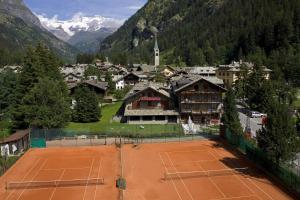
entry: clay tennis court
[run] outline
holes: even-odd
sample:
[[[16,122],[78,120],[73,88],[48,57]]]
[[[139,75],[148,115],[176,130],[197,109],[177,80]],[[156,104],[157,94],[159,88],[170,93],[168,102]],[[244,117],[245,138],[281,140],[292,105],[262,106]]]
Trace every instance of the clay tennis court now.
[[[245,160],[234,155],[228,151],[219,143],[212,141],[196,141],[198,142],[159,144],[144,144],[137,147],[130,145],[123,146],[122,151],[124,175],[127,181],[127,188],[124,192],[124,199],[133,200],[138,200],[145,199],[150,200],[154,199],[173,200],[194,200],[198,199],[205,200],[267,200],[282,200],[293,199],[260,171]]]
[[[101,147],[73,148],[59,148],[37,149],[31,149],[4,175],[0,179],[0,200],[57,200],[74,200],[78,199],[83,200],[106,199],[118,199],[119,192],[115,185],[115,181],[118,177],[119,169],[119,165],[118,150],[113,146],[99,146]],[[6,182],[27,182],[68,181],[74,182],[76,179],[78,185],[55,185],[51,186],[47,185],[43,187],[27,187],[5,190],[5,186]],[[104,182],[99,184],[100,183],[92,180],[104,180]],[[85,180],[91,180],[89,182]]]

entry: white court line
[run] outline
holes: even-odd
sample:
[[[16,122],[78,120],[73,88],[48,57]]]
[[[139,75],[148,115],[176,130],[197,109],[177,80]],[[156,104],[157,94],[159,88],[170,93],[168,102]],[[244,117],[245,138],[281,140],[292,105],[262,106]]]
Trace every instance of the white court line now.
[[[180,180],[184,186],[188,194],[192,200],[194,200],[193,196],[192,195],[184,182],[180,176],[179,174],[178,176]],[[166,154],[168,158],[175,170],[175,174],[177,171],[177,170],[175,166],[168,153],[166,151],[165,154]]]
[[[214,200],[226,200],[237,199],[244,198],[257,197],[256,195],[246,195],[244,196],[232,197],[228,197],[216,199],[211,199]]]
[[[171,181],[176,192],[180,200],[182,200],[182,198],[177,188],[175,183],[174,182],[172,178]],[[163,165],[165,169],[166,173],[168,173],[168,171],[164,162],[162,158],[161,153],[159,153],[159,156]]]
[[[252,187],[250,187],[242,180],[236,175],[234,174],[233,176],[237,178],[252,194],[256,194],[255,193],[251,188]],[[220,161],[220,162],[225,168],[229,169],[231,168],[228,168],[225,164]],[[221,157],[219,153],[214,150],[213,150],[217,155]],[[211,154],[215,156],[212,152]],[[259,199],[261,199],[260,196]]]
[[[91,170],[92,172],[93,165],[95,158],[93,158],[92,162],[88,176],[88,179],[90,178]],[[85,197],[86,191],[87,189],[88,181],[87,182],[85,188],[84,195],[83,196],[83,200]]]
[[[99,176],[101,169],[102,160],[100,157],[100,162],[97,174],[97,178],[99,178]],[[98,185],[96,185],[96,188],[94,196],[94,200],[96,199],[97,189],[98,189]]]
[[[54,189],[55,190],[53,190],[51,195],[49,199],[50,200],[53,198],[55,191],[56,193],[57,187],[56,185]],[[67,169],[64,169],[58,180],[58,181],[61,180],[66,170]]]
[[[37,172],[33,177],[31,180],[33,181],[35,177],[39,174],[40,170],[45,166],[46,162],[48,159],[45,159],[45,160],[41,166],[37,171]],[[18,200],[20,199],[25,190],[24,188],[21,193],[17,199]]]
[[[24,181],[25,179],[34,168],[35,166],[36,168],[36,166],[39,162],[41,159],[40,157],[37,162],[33,165],[32,166],[29,171],[25,174],[21,181]],[[14,193],[14,191],[13,191],[11,192],[10,192],[8,196],[6,198],[7,200],[10,196],[10,195]]]
[[[213,184],[218,191],[223,195],[223,198],[226,198],[226,196],[223,192],[213,180],[208,176],[209,181]],[[200,164],[199,166],[203,171],[204,169]]]
[[[177,151],[167,151],[164,153],[184,153],[197,152],[208,151],[209,149],[210,148],[206,149],[196,150],[191,150]]]
[[[252,184],[266,195],[271,199],[274,200],[271,196],[259,187],[258,188],[257,184],[254,183],[251,178],[247,178]]]
[[[86,169],[90,169],[90,167],[83,167],[81,168],[64,168],[50,169],[43,169],[40,171],[54,171],[69,170],[75,170]]]

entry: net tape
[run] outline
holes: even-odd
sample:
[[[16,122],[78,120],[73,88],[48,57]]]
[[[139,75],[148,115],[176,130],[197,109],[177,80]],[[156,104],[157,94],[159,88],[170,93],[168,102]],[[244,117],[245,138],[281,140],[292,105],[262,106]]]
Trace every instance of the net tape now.
[[[242,174],[246,174],[248,170],[248,167],[244,167],[246,168],[235,168],[231,169],[215,170],[201,171],[197,171],[183,172],[165,173],[165,180],[177,179],[190,178],[202,177],[221,176],[227,175]]]
[[[37,181],[17,182],[7,182],[6,185],[6,189],[9,190],[14,189],[39,188],[58,187],[77,186],[96,185],[100,185],[104,184],[104,179],[102,178],[96,178],[92,179],[81,179],[67,180],[63,180],[43,181]]]

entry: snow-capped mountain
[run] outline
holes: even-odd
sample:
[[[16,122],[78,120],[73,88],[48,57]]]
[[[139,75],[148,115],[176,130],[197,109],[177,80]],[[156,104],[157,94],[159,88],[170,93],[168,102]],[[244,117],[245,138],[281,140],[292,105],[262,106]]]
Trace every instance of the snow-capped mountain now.
[[[74,46],[79,50],[83,52],[90,52],[97,51],[99,48],[100,42],[115,31],[122,25],[124,21],[116,19],[103,17],[99,15],[91,16],[86,16],[81,13],[76,13],[71,19],[63,20],[58,19],[58,15],[51,18],[41,15],[36,14],[40,21],[43,27],[45,28],[53,34],[58,38]]]
[[[99,15],[93,16],[85,16],[85,15],[81,13],[76,13],[71,19],[63,20],[58,19],[58,15],[51,18],[47,18],[46,16],[42,15],[37,15],[40,20],[42,25],[48,30],[50,31],[59,38],[65,41],[68,41],[73,36],[77,33],[82,31],[89,32],[95,32],[101,29],[102,28],[106,28],[111,30],[115,30],[119,28],[123,23],[125,21],[111,18],[106,18]]]

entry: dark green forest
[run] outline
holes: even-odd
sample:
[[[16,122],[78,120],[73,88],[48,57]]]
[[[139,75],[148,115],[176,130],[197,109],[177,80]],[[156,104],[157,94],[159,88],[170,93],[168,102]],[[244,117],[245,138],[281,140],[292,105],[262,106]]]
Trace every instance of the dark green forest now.
[[[300,0],[188,0],[166,1],[150,0],[145,6],[127,21],[116,33],[109,37],[102,43],[101,50],[112,58],[126,53],[128,62],[145,62],[151,64],[154,41],[153,37],[155,33],[154,28],[158,29],[158,36],[159,44],[162,55],[163,64],[170,64],[184,66],[225,64],[240,59],[252,61],[258,64],[263,64],[269,67],[274,71],[275,79],[280,78],[284,78],[292,84],[300,86]],[[138,40],[138,46],[135,45]]]

